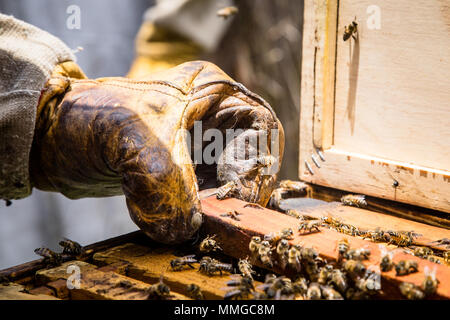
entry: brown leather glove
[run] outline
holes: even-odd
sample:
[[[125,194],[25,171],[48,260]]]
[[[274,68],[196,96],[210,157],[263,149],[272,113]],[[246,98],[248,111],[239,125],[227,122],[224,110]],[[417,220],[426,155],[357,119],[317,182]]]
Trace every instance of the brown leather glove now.
[[[222,131],[240,128],[249,133],[279,129],[279,158],[280,164],[284,145],[284,136],[281,124],[268,104],[261,98],[234,81],[213,64],[200,61],[186,63],[160,73],[156,73],[141,81],[122,78],[87,79],[74,63],[68,62],[57,67],[42,94],[37,113],[37,121],[30,162],[31,179],[34,186],[42,190],[60,192],[72,199],[84,197],[101,197],[125,194],[128,208],[132,219],[148,236],[162,243],[175,243],[189,239],[201,225],[202,219],[199,191],[199,184],[216,186],[223,185],[231,186],[228,194],[265,205],[275,184],[276,173],[264,175],[260,169],[266,165],[261,155],[231,164],[193,165],[186,135],[180,129],[192,130],[195,120],[202,120],[203,132],[210,128],[216,128]],[[232,150],[229,143],[222,154],[230,154]]]

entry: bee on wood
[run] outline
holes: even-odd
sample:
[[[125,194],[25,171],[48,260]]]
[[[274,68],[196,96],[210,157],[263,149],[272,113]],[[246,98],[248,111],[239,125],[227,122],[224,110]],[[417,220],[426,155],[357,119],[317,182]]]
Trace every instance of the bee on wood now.
[[[318,257],[318,253],[317,252],[314,248],[310,247],[308,248],[301,248],[300,253],[303,260],[311,261],[315,261]]]
[[[227,300],[236,299],[236,300],[240,298],[242,299],[246,298],[252,293],[251,289],[245,286],[239,286],[235,288],[231,290],[230,290],[224,295],[224,299]]]
[[[409,300],[421,300],[425,298],[425,294],[423,293],[419,287],[412,283],[402,282],[399,286],[400,291],[402,295],[406,297]]]
[[[301,248],[295,245],[293,246],[291,246],[288,251],[288,264],[290,267],[298,272],[299,272],[301,267],[300,260]]]
[[[341,262],[346,256],[347,251],[351,248],[350,247],[347,239],[346,238],[342,238],[344,239],[339,240],[337,244],[338,254],[338,262]]]
[[[291,295],[295,292],[292,287],[292,283],[290,279],[284,276],[280,276],[275,278],[271,277],[267,279],[264,284],[257,288],[264,290],[265,294],[269,299],[271,298],[280,299],[282,295]]]
[[[233,6],[230,6],[220,9],[216,12],[217,16],[225,19],[238,13],[239,11],[239,9],[237,7]]]
[[[327,300],[344,300],[344,299],[340,293],[331,287],[330,286],[322,285],[321,287],[320,285],[321,291],[321,293],[324,299],[325,298]]]
[[[304,222],[299,225],[298,230],[300,232],[305,231],[309,233],[312,233],[313,231],[320,232],[319,226],[322,226],[322,221],[320,220],[311,220],[313,221],[308,221]]]
[[[211,276],[218,272],[219,272],[221,277],[223,275],[222,271],[230,272],[231,274],[232,270],[232,264],[222,263],[215,259],[205,256],[200,260],[200,264],[199,271]]]
[[[365,274],[366,270],[366,268],[362,262],[360,261],[352,260],[348,260],[343,263],[343,270],[352,278],[357,278]]]
[[[342,226],[343,224],[343,223],[340,219],[332,217],[333,216],[322,216],[321,219],[323,223],[333,228],[338,228]]]
[[[365,277],[357,279],[355,283],[357,289],[358,289],[369,295],[373,295],[377,293],[381,290],[381,279],[379,274],[375,272],[369,271],[368,271]]]
[[[418,272],[418,265],[417,261],[411,260],[401,260],[395,265],[396,275],[399,276],[407,275],[413,273]]]
[[[292,283],[292,288],[294,292],[294,294],[299,294],[302,296],[304,296],[307,292],[308,288],[308,284],[307,280],[303,277],[299,277],[296,281]]]
[[[282,188],[286,190],[287,191],[291,191],[295,192],[300,193],[304,192],[308,187],[308,185],[303,182],[299,181],[286,180],[282,180],[280,183],[280,188]]]
[[[161,276],[159,282],[157,283],[152,285],[148,290],[148,299],[152,299],[163,300],[168,299],[172,297],[170,294],[170,290],[169,286],[164,283],[163,280],[163,276]]]
[[[358,261],[368,260],[371,253],[372,252],[368,249],[364,248],[359,248],[361,249],[352,249],[348,250],[345,254],[345,258],[349,260],[360,260]]]
[[[443,253],[443,257],[444,261],[446,264],[450,264],[450,251],[447,251]]]
[[[238,184],[234,181],[230,181],[228,182],[217,189],[217,192],[216,197],[218,200],[222,200],[226,198],[232,191],[237,185]]]
[[[430,255],[432,256],[427,256],[426,259],[431,262],[438,264],[441,264],[441,262],[439,258],[435,256],[434,256]]]
[[[260,246],[262,241],[260,237],[258,236],[253,236],[250,241],[249,244],[249,249],[251,253],[254,258],[257,256],[259,249]]]
[[[380,263],[380,269],[382,272],[386,272],[391,271],[395,264],[393,262],[393,254],[392,250],[390,253],[384,246],[380,245],[379,244],[381,258]]]
[[[343,41],[347,41],[351,36],[355,41],[357,39],[355,35],[358,32],[357,27],[356,18],[355,16],[355,20],[350,24],[349,25],[344,27]]]
[[[430,270],[428,266],[425,266],[424,270],[425,278],[422,283],[421,289],[422,289],[424,293],[428,296],[433,294],[436,293],[439,282],[439,281],[436,277],[436,267],[432,270]]]
[[[234,275],[234,277],[232,276],[233,279],[227,282],[227,286],[232,287],[237,287],[244,286],[250,289],[254,290],[253,278],[239,275]]]
[[[281,232],[274,233],[270,233],[264,236],[264,240],[267,241],[268,241],[272,244],[276,244],[277,243],[281,240],[283,239],[292,240],[293,238],[293,232],[291,228],[285,228],[280,231]]]
[[[63,253],[75,256],[78,256],[84,253],[85,251],[83,247],[78,243],[69,239],[65,238],[63,238],[63,240],[59,242],[59,244],[63,249]]]
[[[319,270],[318,280],[317,282],[322,285],[326,285],[331,279],[332,272],[333,270],[333,266],[329,264],[327,264]]]
[[[244,259],[239,259],[238,264],[238,269],[242,276],[251,278],[252,279],[253,279],[252,275],[256,273],[253,269],[252,271],[252,267],[249,261],[248,262],[248,258]]]
[[[286,210],[285,214],[289,216],[293,217],[302,221],[306,220],[305,219],[305,216],[298,211],[294,209],[289,209],[287,210]]]
[[[414,242],[414,239],[420,236],[420,234],[416,233],[413,231],[389,231],[391,230],[385,232],[389,235],[390,239],[388,244],[394,244],[401,247],[407,246],[411,246]]]
[[[317,282],[319,278],[320,270],[318,265],[316,261],[314,260],[306,260],[304,261],[303,262],[303,266],[305,271],[308,276],[310,281],[315,282]]]
[[[363,234],[363,239],[367,239],[368,238],[374,242],[385,242],[389,241],[389,235],[379,228],[374,229],[376,230],[370,230],[366,231],[364,235]]]
[[[354,195],[350,194],[348,195],[342,196],[340,200],[343,205],[359,207],[359,208],[363,208],[367,206],[367,203],[364,195]]]
[[[238,218],[238,215],[241,215],[241,213],[239,213],[235,210],[231,210],[224,214],[219,215],[223,217],[228,217],[236,221],[240,221],[240,218]]]
[[[431,242],[434,243],[435,243],[439,245],[440,246],[446,246],[446,248],[450,248],[450,239],[446,238],[444,238]]]
[[[421,258],[426,258],[431,255],[433,255],[433,250],[427,247],[416,247],[414,250],[414,255]]]
[[[333,269],[331,273],[331,278],[329,283],[333,285],[338,291],[342,293],[346,292],[348,285],[347,280],[344,273],[341,270],[337,269]]]
[[[187,292],[189,297],[195,300],[203,300],[204,298],[203,294],[199,286],[195,284],[189,284],[186,288]]]
[[[317,300],[321,299],[322,295],[321,290],[319,283],[315,282],[311,282],[309,286],[306,294],[306,298],[309,300]]]
[[[267,241],[262,241],[259,247],[258,252],[258,257],[262,264],[267,267],[272,268],[273,266],[273,264],[271,258],[271,246],[269,242]]]
[[[44,258],[43,262],[48,265],[57,266],[61,264],[62,262],[62,258],[61,254],[55,252],[47,248],[43,247],[44,248],[38,248],[34,250],[35,253],[40,256]]]
[[[212,251],[221,250],[222,250],[215,240],[216,235],[210,236],[208,235],[200,244],[199,248],[201,252],[203,252],[207,253]]]
[[[285,239],[281,239],[278,243],[277,247],[276,248],[276,252],[278,256],[282,270],[283,268],[284,270],[288,262],[288,256],[289,246],[290,248],[288,241]]]
[[[187,266],[191,268],[191,269],[195,269],[195,267],[191,265],[199,262],[195,259],[194,258],[195,255],[186,255],[188,256],[178,257],[170,261],[170,267],[171,267],[173,271],[179,271],[183,270],[184,266]]]

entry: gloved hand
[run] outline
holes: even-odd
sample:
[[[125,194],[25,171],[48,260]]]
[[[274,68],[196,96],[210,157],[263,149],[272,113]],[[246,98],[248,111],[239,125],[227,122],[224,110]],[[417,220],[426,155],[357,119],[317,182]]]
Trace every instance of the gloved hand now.
[[[193,165],[186,130],[192,131],[194,121],[201,120],[203,129],[216,128],[225,133],[226,129],[242,129],[251,136],[254,132],[279,130],[279,154],[272,154],[281,163],[284,144],[283,128],[269,105],[261,98],[234,81],[213,64],[196,60],[150,76],[140,81],[123,78],[104,78],[93,80],[87,79],[75,64],[70,62],[59,65],[44,89],[38,106],[36,127],[30,160],[30,173],[33,186],[43,190],[60,192],[72,199],[84,197],[101,197],[125,194],[128,208],[132,219],[147,235],[157,241],[165,243],[176,243],[189,239],[201,225],[202,217],[198,183],[196,175],[201,176],[204,184],[225,185],[232,181],[230,194],[265,206],[275,185],[276,172],[264,175],[260,169],[266,165],[259,154],[248,159],[209,165]],[[225,147],[223,154],[233,155],[232,142]]]

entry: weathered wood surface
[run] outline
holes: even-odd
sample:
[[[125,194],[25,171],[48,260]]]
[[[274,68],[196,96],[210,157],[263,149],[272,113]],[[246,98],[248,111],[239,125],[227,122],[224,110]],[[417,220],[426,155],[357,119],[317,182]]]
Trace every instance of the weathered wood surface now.
[[[449,6],[436,2],[429,6],[424,0],[412,6],[404,2],[381,1],[378,5],[380,9],[383,29],[368,31],[366,24],[369,14],[365,12],[372,2],[364,0],[349,2],[339,2],[338,15],[330,13],[334,2],[322,0],[306,0],[304,10],[304,31],[303,36],[299,160],[299,178],[311,183],[429,208],[450,213],[450,171],[448,151],[450,138],[449,113],[448,103],[449,99],[448,87],[449,81],[444,70],[450,70],[450,65],[447,60],[442,58],[442,49],[449,42],[447,21],[450,14]],[[357,41],[351,39],[346,42],[342,40],[343,28],[354,19],[357,14],[359,37]],[[330,28],[324,27],[333,25],[332,19],[338,26],[335,40],[329,36]],[[327,65],[336,54],[336,73],[332,65],[327,69]],[[415,43],[434,43],[424,50]],[[317,149],[322,149],[323,161],[318,156]],[[331,112],[335,121],[326,121]],[[398,11],[400,16],[409,15],[407,19],[399,18]],[[335,81],[335,86],[329,86],[330,81]],[[335,100],[326,97],[333,97],[335,87]],[[399,185],[394,187],[395,180]]]
[[[206,218],[204,227],[208,232],[218,234],[217,238],[225,254],[236,257],[244,257],[250,255],[248,245],[251,237],[255,235],[262,236],[271,232],[277,232],[288,226],[295,230],[298,225],[298,220],[271,210],[245,207],[245,202],[231,198],[220,201],[211,197],[202,201],[202,207]],[[420,272],[400,277],[395,276],[395,271],[381,273],[384,286],[383,299],[394,299],[400,297],[397,287],[402,281],[411,282],[419,286],[424,278],[424,269],[427,265],[430,269],[436,268],[436,276],[440,281],[436,298],[450,299],[450,268],[444,265],[439,265],[399,251],[394,254],[394,262],[404,259],[417,260]],[[365,240],[341,234],[325,228],[321,228],[321,232],[306,234],[301,234],[294,232],[295,236],[291,243],[315,248],[321,256],[329,261],[336,260],[337,256],[336,246],[338,239],[347,238],[351,247],[357,248],[366,247],[371,250],[370,260],[365,264],[378,266],[380,261],[380,249],[378,244]],[[240,222],[220,215],[230,210],[235,210],[239,212]]]
[[[58,300],[53,296],[36,292],[33,294],[22,292],[25,288],[24,286],[17,284],[12,283],[8,285],[0,285],[0,300]]]

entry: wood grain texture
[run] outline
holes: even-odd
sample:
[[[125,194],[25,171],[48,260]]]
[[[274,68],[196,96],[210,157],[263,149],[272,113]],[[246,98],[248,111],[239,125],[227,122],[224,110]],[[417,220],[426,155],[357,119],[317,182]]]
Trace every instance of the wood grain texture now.
[[[382,30],[368,30],[366,25],[368,1],[339,2],[339,20],[337,36],[336,74],[322,72],[323,62],[316,58],[331,52],[320,39],[326,36],[322,20],[327,17],[334,19],[334,15],[327,14],[327,0],[306,0],[305,7],[302,64],[301,110],[300,119],[299,175],[300,179],[316,184],[429,208],[450,213],[450,173],[449,156],[450,128],[449,81],[447,76],[449,69],[448,50],[441,50],[449,47],[449,6],[442,2],[426,3],[422,1],[411,5],[403,1],[394,3],[387,1],[380,1]],[[328,128],[318,130],[317,106],[323,102],[323,89],[336,77],[336,94],[334,118],[334,129],[330,131],[330,124],[322,124]],[[343,30],[357,15],[359,35],[357,42],[351,39],[346,42],[342,40]],[[325,161],[318,160],[319,165],[315,165],[312,156],[317,160],[318,132],[330,134],[332,145],[322,144]],[[393,187],[394,180],[399,183],[398,187]],[[424,44],[428,47],[422,50]]]
[[[12,283],[8,285],[0,285],[0,300],[60,300],[55,297],[50,295],[44,294],[41,292],[35,292],[35,294],[31,294],[23,292],[24,286],[17,284]]]
[[[277,232],[287,227],[295,229],[298,225],[298,220],[289,216],[267,209],[256,209],[245,206],[245,202],[231,198],[220,201],[212,197],[203,200],[202,205],[205,216],[205,228],[209,231],[218,234],[217,239],[222,243],[225,254],[237,257],[244,257],[250,254],[248,246],[251,237],[255,235],[262,236],[271,232]],[[419,272],[405,276],[395,277],[395,271],[386,272],[382,273],[383,299],[396,299],[400,297],[398,285],[404,281],[420,285],[424,278],[424,269],[427,265],[430,269],[436,268],[436,276],[441,281],[437,294],[434,298],[450,299],[450,267],[433,263],[399,251],[394,254],[394,261],[409,259],[417,261],[419,266]],[[380,249],[378,244],[365,240],[341,234],[329,229],[321,228],[321,232],[302,235],[294,231],[294,239],[289,242],[293,244],[300,244],[307,247],[314,247],[322,257],[329,261],[333,261],[337,259],[336,244],[339,239],[347,238],[351,247],[358,248],[365,247],[371,250],[370,259],[366,265],[379,266],[380,258]],[[239,222],[220,215],[229,210],[235,210],[241,213]]]

